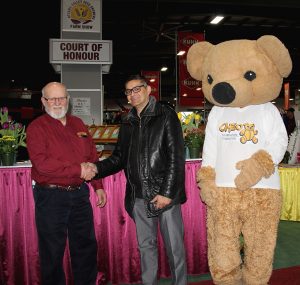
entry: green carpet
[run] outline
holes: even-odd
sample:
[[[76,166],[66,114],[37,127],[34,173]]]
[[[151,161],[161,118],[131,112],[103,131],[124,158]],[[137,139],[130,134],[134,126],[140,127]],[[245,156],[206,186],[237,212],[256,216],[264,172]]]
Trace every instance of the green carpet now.
[[[270,279],[268,284],[271,285],[299,285],[300,275],[300,266],[292,266],[294,267],[282,268],[281,268],[273,270],[272,275]],[[213,285],[213,281],[211,280],[203,280],[201,281],[188,283],[191,285]]]
[[[273,265],[274,269],[281,268],[292,267],[290,266],[300,265],[300,222],[286,221],[280,221],[279,225],[277,242],[275,252],[274,261]]]
[[[300,265],[300,222],[284,221],[280,221],[278,231],[278,235],[273,265],[274,269],[290,267],[296,265]],[[205,274],[198,276],[189,276],[188,279],[189,282],[196,282],[204,280],[208,280],[212,278],[210,278],[210,274]],[[161,279],[158,284],[171,284],[171,279]]]

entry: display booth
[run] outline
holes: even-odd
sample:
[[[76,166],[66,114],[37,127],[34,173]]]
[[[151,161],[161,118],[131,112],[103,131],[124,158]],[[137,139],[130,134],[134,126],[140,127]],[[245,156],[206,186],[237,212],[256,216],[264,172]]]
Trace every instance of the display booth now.
[[[34,204],[32,192],[31,166],[16,166],[14,167],[0,167],[0,284],[13,285],[40,285],[38,250],[38,245],[34,214]],[[113,284],[127,284],[140,282],[140,261],[137,244],[134,223],[124,209],[124,201],[126,180],[123,171],[107,177],[103,181],[107,196],[107,205],[103,208],[96,208],[96,195],[92,189],[90,198],[93,209],[96,235],[98,243],[98,279],[97,284],[105,284],[109,282]],[[189,275],[199,275],[208,272],[207,257],[206,224],[206,209],[199,197],[199,192],[196,182],[196,173],[201,164],[201,160],[188,160],[185,166],[187,202],[183,204],[182,209],[185,232],[185,242],[188,272]],[[282,220],[300,221],[300,165],[282,165],[279,169],[283,199],[283,203],[281,215]],[[170,273],[167,259],[161,237],[159,235],[159,277],[169,277]],[[66,250],[64,264],[68,285],[72,284],[69,255]]]
[[[99,158],[102,159],[106,158],[111,155],[117,141],[120,127],[120,125],[91,125],[93,126],[88,126],[88,129],[91,136],[96,146],[100,146],[102,147],[97,147],[97,149]]]
[[[38,256],[38,245],[34,214],[34,202],[32,192],[31,167],[4,167],[0,168],[0,284],[13,285],[40,285],[39,261]],[[134,221],[129,217],[124,208],[125,185],[126,181],[123,171],[116,174],[104,178],[104,188],[107,194],[107,205],[103,208],[96,207],[96,194],[91,190],[90,198],[93,209],[96,235],[98,243],[98,279],[97,284],[105,284],[109,282],[113,284],[127,284],[140,282],[140,261],[136,238]],[[192,160],[185,163],[187,203],[183,204],[182,209],[185,232],[185,243],[187,259],[188,275],[197,275],[208,272],[207,257],[206,226],[206,209],[199,197],[199,191],[196,184],[196,172],[201,164],[201,160]],[[159,277],[169,277],[170,273],[167,259],[161,237],[159,235]],[[70,263],[68,252],[66,252],[64,262],[68,285],[72,285]]]
[[[291,165],[286,164],[279,166],[280,179],[281,187],[283,195],[283,202],[281,214],[281,220],[300,221],[300,164]]]

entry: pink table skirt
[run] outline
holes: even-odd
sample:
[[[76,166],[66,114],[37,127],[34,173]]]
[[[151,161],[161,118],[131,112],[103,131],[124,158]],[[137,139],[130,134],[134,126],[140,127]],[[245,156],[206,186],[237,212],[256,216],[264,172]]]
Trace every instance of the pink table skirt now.
[[[0,284],[15,285],[33,285],[40,284],[37,236],[34,217],[34,205],[31,181],[31,168],[25,167],[23,168],[0,168]],[[123,171],[104,179],[104,185],[108,198],[108,204],[102,209],[96,208],[96,196],[92,191],[90,198],[93,207],[95,227],[98,244],[98,277],[97,284],[104,284],[108,282],[115,284],[140,282],[140,263],[134,223],[124,210],[124,200],[126,180]],[[186,162],[186,189],[188,201],[182,207],[185,232],[185,244],[187,256],[188,275],[195,275],[208,272],[207,259],[207,250],[205,216],[205,206],[199,198],[195,175],[200,163],[199,161]],[[159,277],[170,277],[169,268],[161,237],[159,235]],[[67,250],[64,262],[68,285],[73,284],[70,272],[70,263]]]

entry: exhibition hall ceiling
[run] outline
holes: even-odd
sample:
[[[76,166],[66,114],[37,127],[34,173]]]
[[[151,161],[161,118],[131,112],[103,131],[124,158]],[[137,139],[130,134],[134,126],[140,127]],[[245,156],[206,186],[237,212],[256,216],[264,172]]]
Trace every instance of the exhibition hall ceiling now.
[[[175,97],[176,91],[176,31],[185,31],[205,33],[205,39],[214,44],[227,40],[245,38],[254,40],[263,35],[269,34],[277,36],[286,46],[290,51],[293,62],[293,71],[288,79],[292,89],[300,88],[300,72],[299,68],[300,52],[299,44],[300,28],[300,1],[254,1],[200,1],[184,0],[172,1],[162,0],[144,1],[103,0],[103,18],[102,22],[103,40],[113,40],[113,63],[109,74],[103,76],[106,98],[122,98],[122,84],[125,77],[129,74],[137,73],[143,70],[159,70],[165,64],[168,68],[167,72],[161,74],[161,85],[163,99]],[[221,15],[225,17],[219,25],[210,25],[210,20],[216,15]]]
[[[233,39],[256,39],[263,35],[269,34],[277,36],[286,46],[289,50],[293,61],[293,70],[288,79],[292,91],[300,87],[300,48],[299,44],[300,32],[300,0],[271,1],[253,0],[218,1],[184,0],[102,0],[102,40],[113,40],[113,63],[108,74],[103,75],[104,97],[105,101],[110,99],[121,102],[126,101],[126,97],[123,93],[123,83],[128,74],[138,73],[142,70],[159,70],[165,64],[168,68],[167,72],[161,74],[161,93],[163,101],[176,97],[176,36],[178,31],[187,31],[195,33],[205,33],[205,39],[214,44]],[[49,38],[61,38],[60,29],[60,14],[61,0],[42,1],[43,5],[38,5],[33,1],[21,1],[16,4],[14,1],[3,1],[3,23],[0,59],[4,71],[0,79],[0,88],[6,92],[7,88],[25,88],[39,92],[48,81],[60,80],[60,76],[55,73],[49,61]],[[210,25],[210,20],[217,14],[224,15],[224,20],[217,25]]]

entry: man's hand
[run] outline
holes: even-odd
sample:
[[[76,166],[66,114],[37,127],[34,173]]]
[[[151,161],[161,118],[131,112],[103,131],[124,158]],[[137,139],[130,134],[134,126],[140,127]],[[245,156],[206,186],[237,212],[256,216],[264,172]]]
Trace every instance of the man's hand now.
[[[96,193],[98,197],[98,200],[96,205],[99,207],[102,207],[100,208],[104,207],[107,201],[107,197],[105,191],[102,189],[98,189],[97,188]]]
[[[168,205],[172,202],[172,199],[165,197],[161,195],[157,195],[151,200],[151,204],[152,203],[154,204],[156,209],[161,209]]]
[[[80,178],[85,179],[83,180],[88,181],[92,179],[97,173],[97,169],[96,165],[92,163],[87,162],[85,163],[81,163],[81,174]]]

